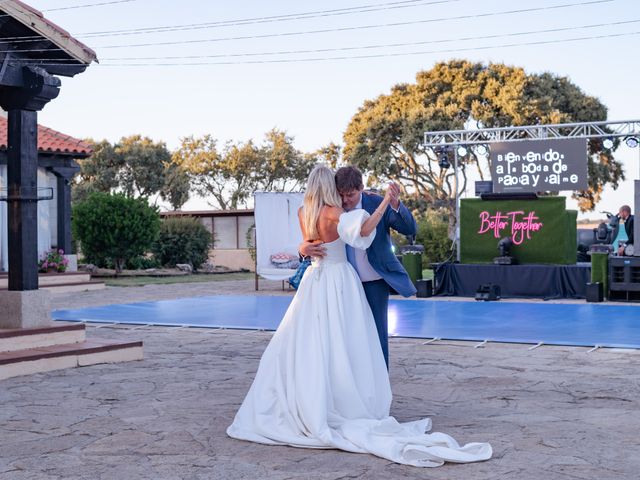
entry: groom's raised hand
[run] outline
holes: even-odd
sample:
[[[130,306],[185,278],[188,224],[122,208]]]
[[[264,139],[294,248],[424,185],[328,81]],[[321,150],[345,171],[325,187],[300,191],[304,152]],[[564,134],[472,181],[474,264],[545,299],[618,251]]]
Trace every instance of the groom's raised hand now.
[[[397,183],[393,182],[389,182],[386,194],[389,198],[390,205],[393,209],[397,211],[399,207],[400,203],[399,197],[401,192],[400,187]]]

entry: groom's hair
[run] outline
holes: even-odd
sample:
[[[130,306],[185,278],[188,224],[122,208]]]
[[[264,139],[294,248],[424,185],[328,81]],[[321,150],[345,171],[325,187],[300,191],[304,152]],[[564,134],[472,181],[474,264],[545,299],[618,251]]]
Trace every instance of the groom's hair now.
[[[338,169],[335,174],[336,189],[340,192],[348,192],[364,188],[362,174],[359,169],[353,166],[346,166]]]

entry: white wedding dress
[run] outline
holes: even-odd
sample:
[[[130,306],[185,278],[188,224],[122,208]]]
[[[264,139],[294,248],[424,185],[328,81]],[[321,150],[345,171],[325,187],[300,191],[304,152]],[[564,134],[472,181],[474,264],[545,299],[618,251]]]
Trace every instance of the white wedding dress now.
[[[262,356],[255,379],[227,434],[234,438],[273,445],[286,445],[309,448],[335,448],[357,453],[370,453],[398,463],[424,467],[440,467],[445,461],[464,463],[489,459],[493,453],[488,443],[471,443],[461,447],[454,439],[443,433],[425,434],[431,427],[430,418],[401,424],[389,415],[392,396],[388,374],[371,312],[358,276],[346,257],[345,242],[357,248],[367,249],[375,235],[375,229],[370,237],[360,237],[361,224],[369,214],[359,209],[341,215],[338,229],[339,239],[325,244],[327,250],[325,258],[314,260],[305,273],[299,288],[282,321]]]

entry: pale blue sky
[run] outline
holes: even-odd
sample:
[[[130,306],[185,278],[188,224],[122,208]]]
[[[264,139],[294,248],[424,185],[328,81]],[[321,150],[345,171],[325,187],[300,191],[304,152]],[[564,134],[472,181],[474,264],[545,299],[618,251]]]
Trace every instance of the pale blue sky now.
[[[463,0],[438,3],[424,1],[410,7],[274,22],[136,35],[82,36],[94,32],[225,21],[392,3],[384,0],[268,1],[137,0],[109,5],[45,12],[46,16],[94,49],[101,63],[73,79],[64,79],[61,95],[40,113],[40,123],[77,137],[107,138],[111,141],[136,133],[165,141],[170,148],[176,147],[183,136],[209,133],[221,140],[260,140],[266,131],[276,126],[294,136],[296,147],[309,152],[332,141],[339,143],[349,120],[363,101],[388,92],[394,84],[414,81],[416,72],[431,68],[436,62],[457,58],[522,66],[529,72],[548,71],[568,77],[588,94],[596,96],[609,107],[609,120],[640,119],[639,71],[640,17],[635,0],[616,0],[587,4],[589,0],[485,1]],[[259,56],[140,60],[136,63],[226,62],[424,52],[438,52],[368,58],[287,63],[269,63],[174,66],[107,66],[126,63],[121,57],[178,57],[327,49],[435,41],[421,45],[312,53]],[[621,147],[616,155],[625,162],[628,179],[616,193],[608,189],[598,209],[616,209],[622,203],[632,203],[632,180],[638,178],[640,150]],[[224,38],[267,35],[376,25],[401,22],[405,25],[251,39],[219,40]],[[102,2],[106,0],[26,0],[31,6],[43,10]],[[508,44],[631,33],[631,35],[552,44],[503,46]],[[622,22],[630,23],[488,39],[478,37]],[[581,5],[535,11],[452,20],[437,19],[573,4]],[[121,45],[218,39],[218,41],[116,48]],[[204,201],[196,199],[189,202],[187,208],[204,208]],[[500,47],[478,50],[486,45]],[[471,37],[475,40],[454,40]]]

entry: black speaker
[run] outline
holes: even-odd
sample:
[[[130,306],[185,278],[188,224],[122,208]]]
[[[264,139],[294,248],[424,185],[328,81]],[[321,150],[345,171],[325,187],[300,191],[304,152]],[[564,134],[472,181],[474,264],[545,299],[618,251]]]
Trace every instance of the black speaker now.
[[[475,300],[480,301],[495,301],[501,299],[501,288],[499,285],[487,284],[483,284],[478,287],[475,297]]]
[[[479,197],[481,194],[492,193],[493,193],[493,182],[494,181],[491,180],[487,181],[475,181],[475,195]]]
[[[538,198],[537,193],[533,192],[507,192],[503,193],[482,193],[480,196],[482,200],[537,200]]]
[[[603,302],[604,299],[603,294],[603,284],[600,282],[596,282],[592,283],[586,283],[586,302]]]
[[[416,285],[417,292],[416,295],[419,298],[424,298],[433,296],[433,280],[417,280]]]

